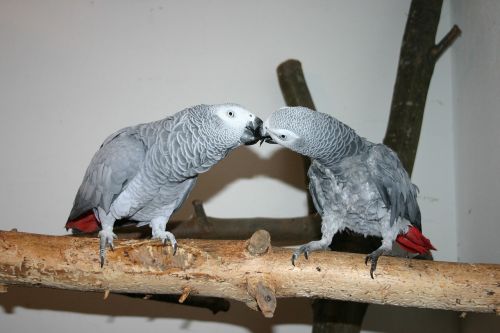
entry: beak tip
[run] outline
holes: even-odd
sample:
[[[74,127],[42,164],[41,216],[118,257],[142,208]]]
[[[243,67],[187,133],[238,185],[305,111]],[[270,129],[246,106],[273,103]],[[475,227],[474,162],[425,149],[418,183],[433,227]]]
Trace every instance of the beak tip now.
[[[246,128],[252,135],[252,138],[249,134],[248,140],[243,144],[248,145],[253,145],[259,142],[261,147],[264,142],[271,144],[277,144],[267,132],[267,128],[262,120],[258,117],[254,117],[253,121]]]

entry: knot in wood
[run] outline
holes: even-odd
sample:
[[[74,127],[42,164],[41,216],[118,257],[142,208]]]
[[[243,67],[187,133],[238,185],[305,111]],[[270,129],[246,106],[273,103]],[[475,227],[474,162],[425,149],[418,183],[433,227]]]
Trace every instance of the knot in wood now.
[[[270,233],[265,230],[257,230],[251,237],[248,242],[247,249],[250,254],[255,256],[257,255],[261,255],[269,251],[271,245],[270,243],[271,241]]]
[[[260,309],[263,315],[267,318],[273,318],[274,314],[276,308],[277,302],[274,290],[272,286],[260,281],[257,285],[255,298]]]

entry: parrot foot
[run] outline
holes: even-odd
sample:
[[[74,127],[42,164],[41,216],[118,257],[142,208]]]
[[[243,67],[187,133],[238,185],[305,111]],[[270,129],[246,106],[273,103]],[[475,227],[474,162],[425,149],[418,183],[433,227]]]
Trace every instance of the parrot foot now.
[[[98,235],[100,239],[99,248],[100,263],[101,269],[104,265],[104,264],[106,256],[106,247],[109,246],[114,251],[113,240],[114,239],[118,238],[117,237],[111,230],[106,230],[104,229],[100,231]]]
[[[304,254],[305,259],[308,260],[310,251],[308,245],[308,244],[300,246],[297,250],[294,251],[294,252],[291,259],[293,267],[294,265],[295,267],[295,261],[299,258],[301,254]]]
[[[166,245],[167,241],[168,240],[172,246],[173,250],[173,255],[175,255],[177,251],[178,246],[175,237],[171,232],[165,231],[158,231],[154,233],[152,238],[155,239],[159,239],[162,241],[163,245]]]
[[[365,265],[369,264],[368,263],[369,260],[371,264],[370,269],[370,275],[372,279],[374,279],[374,275],[373,274],[376,269],[378,260],[378,258],[382,255],[386,254],[386,250],[382,249],[379,248],[368,255],[366,256],[365,261]]]
[[[299,258],[301,254],[303,254],[307,261],[309,257],[309,253],[314,251],[327,249],[331,241],[331,238],[323,238],[320,240],[316,241],[312,241],[299,247],[297,250],[295,250],[292,256],[292,265],[296,266],[295,265],[295,261]]]

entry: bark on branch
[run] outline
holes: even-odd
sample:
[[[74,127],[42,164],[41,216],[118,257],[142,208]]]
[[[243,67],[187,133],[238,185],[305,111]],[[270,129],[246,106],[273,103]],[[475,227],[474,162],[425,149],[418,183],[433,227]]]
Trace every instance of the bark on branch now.
[[[266,316],[272,316],[277,298],[288,297],[313,297],[405,306],[480,312],[500,312],[500,265],[488,264],[464,264],[381,257],[375,280],[370,278],[363,255],[337,252],[320,252],[312,254],[309,260],[301,259],[294,268],[290,262],[292,250],[268,247],[264,253],[253,255],[248,251],[249,241],[180,240],[178,253],[173,257],[171,247],[161,245],[159,241],[117,240],[114,251],[109,251],[107,264],[102,270],[99,264],[98,239],[62,236],[52,236],[15,232],[0,232],[0,285],[23,285],[78,290],[126,293],[196,295],[222,297],[243,302],[255,309],[260,307]],[[256,237],[258,243],[268,237]]]

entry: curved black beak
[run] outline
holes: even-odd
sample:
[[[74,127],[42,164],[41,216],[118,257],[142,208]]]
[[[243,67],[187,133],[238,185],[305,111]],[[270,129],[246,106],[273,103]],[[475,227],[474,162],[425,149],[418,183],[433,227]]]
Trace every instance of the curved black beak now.
[[[242,143],[246,145],[252,145],[260,141],[261,141],[261,136],[263,121],[259,118],[254,116],[253,120],[249,121],[247,125],[241,138]]]
[[[261,127],[260,140],[260,145],[262,145],[264,141],[265,142],[269,144],[277,144],[272,138],[268,132],[267,131],[267,126],[262,125],[264,126]]]
[[[262,136],[259,141],[261,146],[263,142],[265,142],[269,144],[277,144],[272,138],[272,137],[268,135],[266,136]]]

